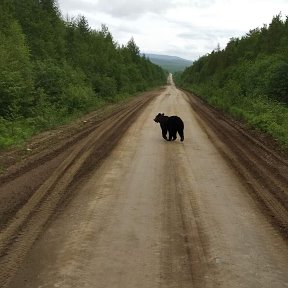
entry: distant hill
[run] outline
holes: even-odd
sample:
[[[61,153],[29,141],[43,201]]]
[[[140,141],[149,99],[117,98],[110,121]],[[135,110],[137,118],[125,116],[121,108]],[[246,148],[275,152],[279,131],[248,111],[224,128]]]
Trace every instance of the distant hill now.
[[[164,69],[171,73],[179,71],[184,71],[186,67],[187,67],[192,65],[192,61],[188,60],[175,56],[162,55],[154,54],[145,54],[146,57],[150,59],[151,62],[160,66]]]

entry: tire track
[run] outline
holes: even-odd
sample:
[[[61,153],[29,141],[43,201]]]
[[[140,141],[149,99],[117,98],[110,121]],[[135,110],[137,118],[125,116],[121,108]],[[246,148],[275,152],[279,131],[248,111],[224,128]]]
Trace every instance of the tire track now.
[[[71,193],[71,184],[81,181],[81,176],[86,175],[89,171],[91,172],[116,144],[128,127],[136,118],[140,110],[152,100],[153,94],[149,96],[141,97],[118,111],[112,116],[84,132],[89,136],[82,138],[83,134],[78,136],[80,140],[76,144],[72,152],[56,169],[46,180],[33,194],[25,204],[6,225],[2,230],[0,236],[0,287],[6,287],[9,281],[22,262],[25,256],[43,229],[50,218],[57,210],[59,206]],[[11,179],[15,179],[18,174],[14,174]],[[66,145],[60,149],[65,150]],[[92,163],[88,162],[93,159]],[[41,159],[40,162],[45,160]]]
[[[250,189],[252,197],[256,200],[264,213],[269,216],[270,221],[277,226],[286,239],[288,233],[288,161],[280,156],[275,152],[263,145],[261,142],[250,135],[241,127],[231,120],[225,117],[214,108],[208,106],[195,96],[187,92],[184,93],[189,97],[191,106],[199,114],[199,119],[207,133],[220,151],[236,169],[243,178]],[[211,133],[215,133],[220,140],[217,144],[214,138]]]

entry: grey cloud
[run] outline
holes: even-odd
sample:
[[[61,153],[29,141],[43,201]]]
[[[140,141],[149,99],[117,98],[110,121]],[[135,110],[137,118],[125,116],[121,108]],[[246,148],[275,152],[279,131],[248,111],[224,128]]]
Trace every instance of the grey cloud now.
[[[169,0],[118,0],[109,0],[111,1],[103,0],[58,0],[60,7],[62,11],[76,11],[81,14],[82,13],[105,13],[113,17],[119,18],[134,19],[138,18],[145,14],[150,13],[158,14],[159,15],[165,13],[166,10],[177,5],[177,1]]]
[[[97,6],[97,1],[95,2],[94,0],[94,2],[82,0],[58,0],[59,8],[60,6],[61,11],[81,11],[85,12],[93,10],[96,10]]]
[[[201,31],[201,32],[195,29],[196,30],[189,33],[181,33],[177,34],[177,37],[188,40],[192,40],[194,39],[207,41],[208,40],[212,41],[216,39],[217,39],[217,34],[216,34],[211,31]]]
[[[110,25],[111,29],[112,29],[116,32],[119,33],[137,34],[143,34],[143,32],[135,27],[132,27],[128,25]]]
[[[134,1],[128,0],[109,0],[111,1],[103,0],[99,0],[98,4],[98,8],[102,11],[115,17],[128,18],[135,18],[139,17],[144,14],[149,13],[161,14],[165,12],[169,8],[174,5],[172,1],[162,0],[132,0]]]
[[[98,13],[104,13],[117,18],[132,19],[132,20],[140,17],[148,13],[152,13],[158,15],[163,15],[168,10],[178,7],[190,7],[205,8],[213,4],[217,0],[109,0],[58,0],[61,9],[66,15],[66,11],[70,11],[70,14],[73,10],[73,14],[84,14],[88,12],[97,14]]]
[[[179,33],[176,35],[179,40],[180,38],[182,43],[183,41],[187,44],[180,48],[182,49],[177,53],[185,54],[189,55],[189,59],[195,60],[206,53],[209,53],[216,49],[219,43],[221,49],[225,48],[227,44],[232,37],[240,37],[245,34],[245,31],[238,30],[224,29],[215,29],[208,27],[198,27],[191,25],[186,25],[184,30],[191,30],[187,32]],[[189,29],[186,28],[189,27]]]
[[[104,12],[112,16],[116,17],[133,19],[141,16],[147,13],[159,14],[164,14],[167,10],[172,9],[176,7],[187,6],[191,7],[204,8],[209,6],[213,4],[216,0],[109,0],[111,1],[103,0],[97,0],[97,8],[102,12]]]
[[[186,39],[193,38],[191,39],[196,38],[200,39],[207,40],[225,37],[239,37],[239,35],[245,35],[245,31],[233,30],[221,30],[217,29],[205,28],[198,27],[196,28],[190,28],[194,31],[183,33],[181,33],[177,34],[178,37]]]
[[[212,5],[217,1],[215,0],[176,0],[171,2],[175,3],[177,5],[183,5],[193,7],[201,8],[205,8]]]
[[[204,48],[211,51],[215,49],[218,43],[222,43],[222,45],[220,44],[221,48],[225,48],[226,47],[222,47],[224,42],[228,43],[231,38],[234,37],[240,37],[244,35],[245,35],[245,31],[240,30],[218,29],[199,27],[190,27],[191,31],[189,32],[181,33],[177,34],[177,37],[188,41],[193,41],[197,42],[201,41],[206,43],[205,47],[202,48]]]

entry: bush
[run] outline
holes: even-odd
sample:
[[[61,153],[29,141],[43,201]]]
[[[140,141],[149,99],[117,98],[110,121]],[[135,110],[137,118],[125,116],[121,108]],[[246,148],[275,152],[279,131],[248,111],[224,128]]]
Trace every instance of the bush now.
[[[282,61],[271,67],[268,81],[267,90],[267,95],[272,99],[276,99],[287,104],[288,104],[288,65],[286,62]]]
[[[111,98],[117,94],[117,84],[115,79],[110,77],[104,76],[105,77],[101,77],[101,81],[99,84],[99,91],[101,96],[107,99]]]

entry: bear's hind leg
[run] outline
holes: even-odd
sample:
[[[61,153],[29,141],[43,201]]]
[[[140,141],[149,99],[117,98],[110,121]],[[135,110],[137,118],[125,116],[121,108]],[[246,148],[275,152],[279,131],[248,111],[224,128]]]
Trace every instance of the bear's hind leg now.
[[[177,137],[176,138],[177,130],[175,129],[171,129],[169,132],[169,141],[174,141]]]
[[[178,132],[180,136],[181,141],[184,141],[184,129],[179,129]]]
[[[168,130],[169,132],[169,139],[167,140],[172,141],[173,135],[173,131],[172,130]]]
[[[173,141],[177,139],[177,132],[176,130],[174,134],[173,132],[172,139]]]

